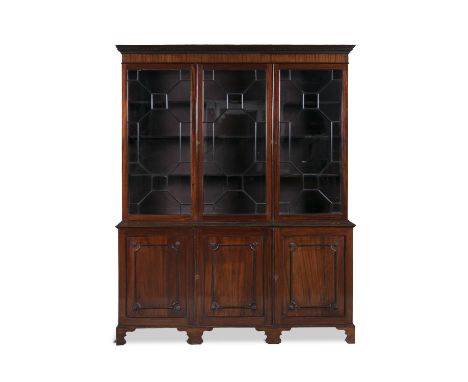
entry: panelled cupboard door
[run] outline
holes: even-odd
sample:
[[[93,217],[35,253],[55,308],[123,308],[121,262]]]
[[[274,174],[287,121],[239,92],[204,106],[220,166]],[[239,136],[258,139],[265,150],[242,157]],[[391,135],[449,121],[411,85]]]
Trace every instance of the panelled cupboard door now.
[[[199,239],[198,264],[198,272],[200,276],[198,291],[198,321],[202,324],[230,325],[255,324],[263,324],[270,316],[271,305],[269,297],[270,293],[271,257],[271,246],[268,231],[256,230],[243,231],[231,229],[229,230],[219,230],[201,231]]]
[[[279,236],[277,240],[277,252],[275,256],[275,264],[276,322],[286,324],[307,323],[307,319],[331,316],[343,316],[345,312],[345,235],[332,234],[334,235],[318,234],[313,232],[294,234],[293,231],[279,230]]]
[[[193,269],[191,265],[193,261],[193,243],[191,233],[174,235],[161,233],[148,236],[131,236],[127,237],[126,269],[127,273],[127,297],[126,316],[133,318],[149,318],[168,319],[172,322],[185,323],[187,319],[189,310],[187,301],[191,288],[188,278]]]

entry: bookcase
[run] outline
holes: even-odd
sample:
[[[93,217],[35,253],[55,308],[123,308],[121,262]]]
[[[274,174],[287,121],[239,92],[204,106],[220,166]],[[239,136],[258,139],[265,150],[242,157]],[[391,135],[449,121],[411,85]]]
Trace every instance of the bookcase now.
[[[122,213],[122,222],[117,226],[119,234],[119,307],[116,343],[122,346],[127,332],[140,328],[172,327],[187,333],[189,344],[201,344],[203,332],[218,327],[251,327],[265,332],[267,344],[280,343],[281,332],[296,327],[332,326],[345,331],[348,344],[355,340],[352,312],[353,283],[352,224],[348,219],[347,102],[349,45],[238,45],[161,45],[118,46],[122,56]]]

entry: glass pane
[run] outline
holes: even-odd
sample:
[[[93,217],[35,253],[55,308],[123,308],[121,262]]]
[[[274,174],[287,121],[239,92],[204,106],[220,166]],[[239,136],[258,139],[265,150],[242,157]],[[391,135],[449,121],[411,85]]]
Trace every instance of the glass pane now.
[[[280,214],[334,213],[341,211],[341,186],[342,164],[341,160],[342,144],[341,138],[342,120],[341,112],[342,108],[342,71],[336,70],[280,70],[280,131],[279,136],[280,158]]]
[[[191,111],[191,83],[189,70],[136,70],[127,72],[127,99],[128,157],[128,209],[130,214],[159,214],[184,215],[191,214]]]
[[[266,214],[266,95],[265,70],[203,70],[203,118],[202,123],[203,133],[203,210],[205,214]]]

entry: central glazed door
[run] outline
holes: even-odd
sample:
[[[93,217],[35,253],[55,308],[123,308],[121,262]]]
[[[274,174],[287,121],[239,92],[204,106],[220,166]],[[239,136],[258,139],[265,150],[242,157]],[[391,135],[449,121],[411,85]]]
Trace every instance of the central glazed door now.
[[[198,260],[197,273],[199,273],[197,314],[199,323],[207,325],[219,325],[223,326],[248,324],[253,325],[266,323],[270,319],[271,303],[270,305],[271,245],[269,234],[266,230],[252,229],[248,231],[235,229],[227,230],[202,230],[199,236]]]
[[[199,149],[199,185],[200,193],[199,208],[204,220],[232,220],[234,215],[236,220],[265,220],[271,216],[271,145],[272,71],[270,65],[204,65],[199,68],[198,78],[199,86],[199,131],[198,141],[201,145]]]

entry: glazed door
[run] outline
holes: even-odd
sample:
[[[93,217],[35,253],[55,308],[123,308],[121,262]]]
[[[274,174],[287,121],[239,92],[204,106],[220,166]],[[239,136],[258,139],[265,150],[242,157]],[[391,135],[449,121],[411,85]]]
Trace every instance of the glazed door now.
[[[200,210],[205,220],[229,220],[234,214],[237,220],[265,220],[271,213],[271,178],[270,173],[271,163],[271,87],[272,81],[271,66],[261,65],[241,65],[235,66],[220,65],[216,66],[204,66],[199,69],[199,113],[200,117],[199,138],[202,147],[199,151],[199,160],[200,172],[199,186],[201,190]]]
[[[308,319],[317,317],[338,316],[344,316],[345,286],[344,257],[345,251],[345,236],[320,234],[311,230],[299,232],[292,229],[279,229],[276,244],[277,252],[275,256],[275,271],[276,319],[277,323],[291,324],[306,323]]]
[[[345,66],[339,66],[335,68],[313,67],[309,65],[285,65],[278,66],[275,72],[275,109],[276,113],[275,134],[275,178],[278,185],[275,198],[275,215],[282,219],[308,219],[315,217],[337,218],[346,216],[346,155],[344,142],[346,138],[346,112],[347,70]]]
[[[124,166],[124,194],[123,207],[124,217],[131,220],[154,219],[188,220],[193,213],[195,202],[195,184],[193,180],[195,165],[195,134],[195,91],[196,83],[194,66],[168,65],[157,65],[153,64],[141,65],[124,65],[124,117],[126,121],[123,156]]]
[[[227,230],[204,230],[199,234],[198,268],[199,279],[198,290],[197,319],[202,324],[212,324],[221,325],[263,324],[269,320],[271,307],[270,303],[271,257],[271,248],[269,236],[269,232],[256,229],[245,231],[233,229]]]
[[[127,282],[127,302],[126,311],[127,317],[140,318],[152,318],[157,319],[163,323],[165,319],[168,323],[186,323],[190,314],[188,298],[193,294],[193,244],[191,231],[172,233],[164,232],[141,236],[127,236],[127,253],[126,260]],[[192,279],[188,279],[192,273]]]

